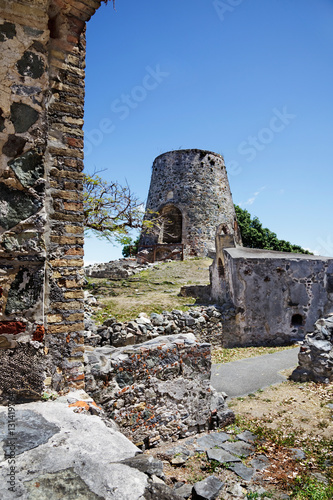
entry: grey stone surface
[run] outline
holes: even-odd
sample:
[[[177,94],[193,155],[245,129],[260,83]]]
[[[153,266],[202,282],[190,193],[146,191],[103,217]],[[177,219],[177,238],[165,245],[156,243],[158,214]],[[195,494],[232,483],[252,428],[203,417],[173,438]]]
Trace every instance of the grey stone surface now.
[[[144,493],[143,498],[145,500],[182,500],[183,497],[177,494],[177,491],[172,489],[165,485],[156,483],[153,483],[148,485]]]
[[[11,120],[14,126],[16,133],[21,133],[25,132],[38,120],[39,114],[35,109],[28,105],[23,103],[13,103],[11,106]]]
[[[41,207],[41,202],[33,196],[21,191],[11,189],[3,183],[0,183],[0,195],[2,202],[0,209],[0,226],[7,230],[12,228],[21,222],[36,214]]]
[[[47,491],[51,488],[48,498],[58,498],[59,490],[64,495],[60,498],[96,500],[100,498],[107,500],[141,500],[148,485],[148,476],[137,469],[121,463],[125,459],[132,458],[140,451],[118,431],[106,425],[100,417],[81,413],[75,413],[65,400],[76,400],[78,395],[64,397],[61,401],[32,403],[21,405],[17,411],[25,418],[33,413],[36,424],[38,424],[38,414],[43,425],[45,420],[50,425],[61,429],[46,441],[41,444],[38,435],[34,437],[37,447],[27,449],[16,456],[15,495],[22,500],[44,500]],[[2,455],[0,459],[0,484],[6,484],[9,464]],[[6,500],[13,500],[13,492],[3,488],[1,499]],[[0,407],[0,416],[6,420],[8,407]],[[87,399],[87,395],[80,391],[82,397]],[[41,489],[35,487],[36,483],[40,483]],[[73,496],[77,489],[78,497]]]
[[[229,465],[228,468],[234,472],[245,481],[250,481],[255,473],[255,469],[253,468],[247,467],[242,463],[235,463],[237,464]]]
[[[34,306],[40,297],[42,290],[44,279],[44,268],[30,269],[25,267],[21,267],[11,285],[8,295],[6,306],[6,314],[12,314],[12,313],[26,310]]]
[[[251,465],[254,469],[259,470],[261,470],[260,471],[268,467],[270,463],[268,458],[264,455],[258,455],[250,461]]]
[[[125,459],[121,463],[134,468],[151,476],[155,475],[160,478],[164,478],[163,467],[163,463],[159,460],[156,459],[151,456],[143,455],[137,455],[137,456]]]
[[[253,443],[258,439],[256,435],[251,432],[247,430],[237,435],[237,438],[241,440],[249,443]]]
[[[193,486],[189,484],[185,484],[175,489],[176,493],[181,497],[187,499],[191,497]]]
[[[223,482],[220,481],[217,477],[213,476],[209,476],[209,477],[202,481],[195,483],[193,487],[192,500],[215,500],[223,486]]]
[[[248,443],[241,441],[238,441],[234,442],[226,442],[221,445],[222,448],[229,452],[238,456],[248,457],[250,455],[254,452],[255,448],[254,446],[249,443]]]
[[[329,314],[328,316],[321,318],[315,323],[315,327],[313,332],[307,335],[301,346],[298,356],[299,363],[296,369],[292,374],[292,379],[302,382],[310,380],[327,383],[333,381],[333,314]]]
[[[44,174],[43,157],[35,151],[28,151],[21,156],[10,162],[8,164],[12,169],[19,180],[24,187],[33,186]]]
[[[46,473],[32,480],[24,482],[30,500],[61,500],[65,498],[68,500],[103,500],[104,498],[92,492],[80,476],[74,472],[73,468],[69,468],[55,473]]]
[[[306,458],[306,455],[302,449],[296,448],[292,448],[292,455],[295,460],[302,460]]]
[[[216,446],[220,446],[221,445],[229,439],[230,437],[229,435],[223,432],[218,433],[215,432],[198,438],[197,440],[197,444],[196,451],[201,451],[199,452],[205,451]]]
[[[213,449],[209,449],[205,452],[207,453],[207,458],[210,460],[215,460],[221,463],[232,463],[241,462],[241,459],[234,454],[231,453],[223,449],[219,448],[211,448]]]
[[[8,415],[0,412],[0,424],[4,431],[2,435],[0,435],[0,444],[2,444],[3,452],[5,456],[10,455],[10,442],[12,441],[11,430],[9,429],[15,429],[14,433],[15,441],[15,455],[17,456],[26,451],[39,446],[47,442],[52,436],[60,431],[60,427],[48,421],[42,416],[34,411],[17,409],[13,415],[13,421],[8,419]],[[8,429],[7,422],[13,422],[13,426]]]

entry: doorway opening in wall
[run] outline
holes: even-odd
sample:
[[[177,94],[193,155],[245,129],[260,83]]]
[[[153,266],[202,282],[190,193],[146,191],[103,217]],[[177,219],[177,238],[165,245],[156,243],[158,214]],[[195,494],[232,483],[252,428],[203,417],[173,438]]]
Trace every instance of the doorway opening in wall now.
[[[162,225],[161,236],[161,243],[166,243],[170,244],[175,243],[182,243],[182,214],[180,210],[176,206],[172,205],[168,205],[163,208],[160,212],[164,220]]]
[[[223,264],[221,258],[219,258],[218,261],[218,274],[220,278],[224,278],[225,274],[225,272]]]
[[[302,326],[303,324],[303,319],[302,315],[298,314],[294,314],[292,317],[292,321],[291,322],[292,326]]]

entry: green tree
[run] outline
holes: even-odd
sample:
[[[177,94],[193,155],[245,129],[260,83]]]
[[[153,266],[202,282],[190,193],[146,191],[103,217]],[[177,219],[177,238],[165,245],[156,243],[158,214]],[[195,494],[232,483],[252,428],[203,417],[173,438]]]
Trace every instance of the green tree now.
[[[123,257],[130,257],[134,256],[138,253],[138,249],[140,237],[137,237],[134,241],[133,239],[129,237],[128,240],[128,242],[123,246],[122,253]]]
[[[243,244],[245,247],[278,251],[299,253],[308,254],[312,253],[297,245],[294,245],[284,240],[279,240],[276,234],[268,229],[263,227],[258,217],[254,216],[253,219],[251,215],[247,210],[241,208],[237,205],[235,205],[236,214],[242,238]]]
[[[131,190],[127,183],[124,187],[117,182],[113,182],[109,183],[98,175],[99,172],[94,172],[92,175],[84,174],[83,181],[83,208],[85,233],[89,235],[91,233],[99,238],[107,240],[112,243],[118,243],[129,246],[131,239],[128,232],[132,229],[137,229],[141,231],[150,232],[158,231],[163,221],[160,214],[151,211],[149,220],[144,219],[144,208],[143,204]]]
[[[121,243],[126,240],[129,229],[138,228],[142,228],[143,218],[143,205],[133,193],[128,185],[123,186],[116,182],[109,183],[98,175],[98,172],[91,175],[84,173],[83,188],[83,206],[85,233],[92,233],[99,238],[104,238],[113,243],[116,241]]]

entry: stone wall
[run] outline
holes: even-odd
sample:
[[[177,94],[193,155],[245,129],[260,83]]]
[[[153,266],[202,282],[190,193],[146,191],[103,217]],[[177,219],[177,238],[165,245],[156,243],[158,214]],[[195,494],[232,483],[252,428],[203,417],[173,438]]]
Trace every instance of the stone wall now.
[[[222,426],[231,423],[234,417],[232,412],[224,407],[224,398],[216,394],[210,386],[210,375],[211,363],[210,344],[197,342],[192,334],[159,337],[139,345],[117,349],[113,347],[86,348],[87,390],[98,404],[102,406],[108,416],[115,420],[122,432],[137,445],[143,447],[151,447],[163,441],[189,436],[218,425]]]
[[[2,399],[10,389],[25,397],[38,397],[45,383],[58,389],[66,385],[83,386],[83,294],[81,287],[83,276],[83,222],[81,193],[82,189],[83,147],[84,64],[85,56],[85,23],[100,5],[100,1],[91,0],[75,1],[49,0],[19,1],[1,0],[0,43],[2,54],[0,112],[0,146],[1,150],[0,173],[0,293],[1,299],[0,340],[0,362],[2,367],[0,381]]]
[[[93,309],[88,305],[89,299],[87,297],[85,329],[85,340],[86,344],[96,346],[110,346],[119,347],[141,343],[158,337],[162,335],[179,334],[186,334],[191,333],[201,342],[207,342],[215,346],[219,346],[223,345],[223,325],[227,320],[231,311],[225,311],[213,306],[201,306],[193,308],[187,312],[176,310],[169,312],[164,310],[162,314],[152,313],[149,318],[146,313],[140,313],[138,317],[132,321],[124,322],[120,322],[111,317],[98,327],[90,318]]]
[[[306,336],[304,341],[301,346],[298,358],[300,364],[292,374],[292,379],[301,382],[310,381],[325,383],[333,382],[333,313],[324,318],[321,318],[316,322],[314,331]]]
[[[266,345],[278,345],[291,343],[295,340],[303,339],[306,333],[313,331],[315,322],[324,315],[333,312],[333,258],[241,248],[224,248],[223,242],[217,245],[217,253],[211,271],[212,295],[215,300],[234,310],[234,316],[224,323],[223,343],[227,346]]]
[[[119,279],[125,279],[150,267],[151,267],[149,263],[138,264],[135,258],[125,258],[111,261],[106,263],[97,263],[84,267],[85,276],[88,278],[94,278]]]
[[[156,228],[155,232],[141,235],[139,247],[152,246],[158,243],[179,244],[184,245],[184,257],[195,256],[207,256],[209,252],[214,252],[214,246],[216,226],[220,225],[223,233],[234,234],[238,243],[241,244],[240,236],[225,166],[223,156],[211,152],[194,149],[190,150],[179,150],[165,153],[156,158],[153,164],[151,181],[146,208],[146,220],[152,217],[151,212],[164,214],[165,221],[161,228]]]

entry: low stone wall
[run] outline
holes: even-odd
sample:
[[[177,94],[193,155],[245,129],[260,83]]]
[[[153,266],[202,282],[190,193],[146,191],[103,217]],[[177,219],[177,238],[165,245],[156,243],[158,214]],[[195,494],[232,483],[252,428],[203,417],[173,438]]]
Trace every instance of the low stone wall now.
[[[200,306],[185,312],[174,310],[170,312],[164,310],[162,314],[151,313],[150,317],[145,313],[141,313],[135,320],[123,323],[118,321],[114,318],[107,319],[102,326],[96,327],[87,315],[86,324],[85,343],[90,345],[97,346],[111,345],[115,347],[137,344],[157,337],[161,335],[166,335],[184,333],[193,333],[200,342],[208,342],[215,346],[221,346],[223,343],[223,336],[222,321],[226,320],[230,311],[225,311],[214,306]]]
[[[225,408],[224,399],[221,395],[217,395],[210,385],[211,347],[208,343],[198,343],[192,334],[159,337],[139,345],[117,349],[113,347],[86,348],[86,388],[93,398],[120,427],[123,433],[137,445],[143,447],[151,447],[163,441],[185,437],[207,429],[228,424],[233,421],[233,413]]]
[[[315,324],[315,329],[313,333],[307,335],[300,349],[299,357],[299,365],[292,375],[293,380],[303,382],[311,380],[317,382],[329,383],[333,381],[333,313],[324,318],[319,319]]]
[[[95,278],[118,279],[125,279],[129,277],[150,267],[150,263],[143,262],[139,264],[136,259],[132,258],[125,258],[107,262],[109,263],[100,263],[89,265],[84,268],[85,274],[86,277]]]

